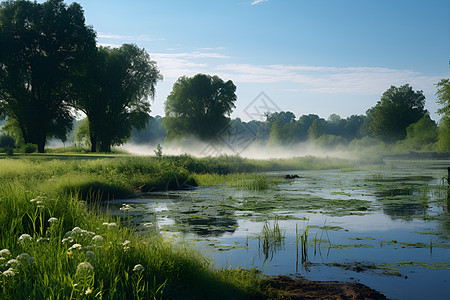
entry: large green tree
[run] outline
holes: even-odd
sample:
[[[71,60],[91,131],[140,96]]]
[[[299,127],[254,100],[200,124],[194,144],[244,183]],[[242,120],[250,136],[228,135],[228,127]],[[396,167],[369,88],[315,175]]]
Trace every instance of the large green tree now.
[[[441,115],[441,119],[439,123],[439,133],[438,146],[440,151],[445,152],[450,152],[450,79],[442,79],[437,85],[437,90],[436,94],[437,98],[437,102],[442,106],[438,109],[438,113]]]
[[[230,122],[230,114],[235,107],[236,95],[236,87],[231,80],[225,82],[217,76],[213,76],[202,74],[198,74],[190,78],[185,76],[181,77],[174,83],[173,88],[165,103],[165,117],[163,122],[168,134],[167,139],[169,140],[182,139],[187,136],[193,136],[205,141],[210,141],[215,139],[220,132],[227,128]]]
[[[385,142],[393,142],[406,138],[406,129],[409,125],[417,122],[424,116],[427,111],[424,109],[425,101],[425,97],[422,91],[415,91],[407,84],[399,87],[391,86],[388,90],[384,92],[381,98],[371,112],[371,116],[372,120],[369,127],[374,136],[379,138]]]
[[[64,137],[72,125],[72,118],[68,101],[70,97],[68,88],[71,82],[72,75],[82,57],[95,48],[95,33],[91,27],[86,26],[83,10],[79,4],[74,3],[69,6],[65,4],[63,0],[50,0],[43,3],[24,1],[9,1],[0,3],[0,110],[12,120],[16,120],[25,143],[38,144],[38,152],[43,152],[47,137]]]
[[[86,62],[85,66],[75,82],[73,90],[77,97],[73,104],[78,109],[85,113],[88,119],[91,149],[93,153],[99,150],[103,152],[111,152],[111,146],[123,144],[129,139],[133,128],[144,129],[149,119],[150,107],[149,97],[154,98],[156,84],[162,77],[154,61],[150,60],[150,55],[144,50],[132,44],[125,44],[118,48],[100,47]]]

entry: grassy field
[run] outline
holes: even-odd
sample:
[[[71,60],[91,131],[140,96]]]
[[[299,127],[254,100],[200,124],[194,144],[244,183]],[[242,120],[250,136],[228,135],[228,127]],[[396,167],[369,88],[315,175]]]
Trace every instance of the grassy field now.
[[[209,262],[193,250],[161,237],[157,231],[142,236],[112,217],[100,212],[99,201],[116,198],[123,198],[150,191],[173,189],[200,184],[214,184],[227,182],[241,188],[264,189],[277,182],[254,174],[259,171],[316,168],[340,168],[352,166],[346,161],[329,159],[321,160],[310,157],[288,160],[258,161],[235,157],[204,158],[199,159],[188,156],[148,157],[136,157],[124,155],[96,155],[58,153],[0,157],[0,281],[0,299],[58,299],[85,298],[122,299],[126,298],[143,299],[177,298],[188,299],[215,299],[264,298],[269,297],[263,277],[254,270],[213,270]]]

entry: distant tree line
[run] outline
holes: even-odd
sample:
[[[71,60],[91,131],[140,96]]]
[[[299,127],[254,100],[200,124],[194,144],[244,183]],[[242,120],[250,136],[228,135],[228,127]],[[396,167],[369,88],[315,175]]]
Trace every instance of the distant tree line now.
[[[198,131],[191,129],[186,125],[177,127],[172,125],[174,121],[167,122],[167,117],[176,118],[166,104],[166,117],[158,116],[150,120],[146,128],[141,132],[134,133],[131,141],[140,144],[153,144],[173,141],[178,136],[182,139],[187,136],[197,137],[201,140],[205,140],[204,136],[194,134],[206,126],[208,130],[215,129],[206,140],[211,141],[218,137],[224,128],[228,129],[230,133],[242,131],[238,129],[245,126],[254,137],[255,142],[265,145],[278,145],[287,146],[305,142],[309,142],[324,148],[334,148],[342,146],[369,146],[381,143],[390,145],[395,144],[409,151],[427,151],[450,152],[450,85],[449,80],[442,80],[437,86],[438,101],[443,107],[438,111],[442,116],[439,125],[431,119],[429,113],[425,108],[425,97],[422,91],[416,91],[408,84],[398,87],[392,86],[385,91],[376,105],[368,109],[365,115],[352,115],[346,118],[333,114],[326,119],[314,114],[302,115],[297,118],[293,112],[283,111],[266,114],[265,122],[254,120],[245,122],[240,119],[228,119],[228,123],[219,127],[212,122],[201,122],[201,116],[196,117],[194,112],[200,110],[203,114],[205,110],[193,109],[190,117],[194,120],[190,126],[199,126]],[[181,122],[186,120],[186,116],[179,116],[177,120]],[[187,101],[177,100],[186,106]]]

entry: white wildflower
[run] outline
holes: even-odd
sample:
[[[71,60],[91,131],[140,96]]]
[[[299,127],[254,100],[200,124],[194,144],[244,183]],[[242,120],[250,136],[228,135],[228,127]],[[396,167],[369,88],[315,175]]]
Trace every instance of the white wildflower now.
[[[50,217],[52,218],[48,219],[48,221],[50,224],[54,224],[58,222],[58,219],[54,217]]]
[[[79,275],[83,276],[92,275],[94,272],[94,267],[88,262],[81,262],[77,267],[76,274]]]
[[[138,264],[134,266],[133,271],[135,272],[139,272],[139,273],[144,271],[146,269],[140,264]]]
[[[0,257],[6,257],[4,258],[9,257],[11,256],[11,255],[10,251],[7,249],[4,249],[0,250]]]
[[[82,233],[83,231],[84,230],[79,227],[74,227],[72,230],[73,233]]]
[[[48,238],[41,237],[37,239],[38,244],[39,243],[48,242],[51,240]]]
[[[73,245],[67,250],[75,250],[81,248],[82,246],[83,245],[77,243]]]
[[[10,259],[7,263],[8,266],[13,267],[17,267],[19,264],[20,266],[20,262],[16,259]]]
[[[19,237],[18,242],[18,243],[23,244],[25,244],[32,241],[32,237],[28,234],[23,234]]]
[[[3,272],[2,275],[6,277],[13,277],[15,274],[14,269],[10,268],[9,269]]]
[[[62,240],[62,244],[71,243],[74,241],[71,237],[67,237],[69,238],[65,238]]]
[[[99,235],[95,235],[92,239],[94,243],[102,243],[104,242],[104,238],[103,237]]]

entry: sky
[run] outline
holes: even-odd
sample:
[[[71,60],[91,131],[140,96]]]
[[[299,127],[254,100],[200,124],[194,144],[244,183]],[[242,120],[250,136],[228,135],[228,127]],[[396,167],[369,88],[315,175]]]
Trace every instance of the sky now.
[[[416,90],[422,90],[427,98],[426,107],[435,121],[439,119],[435,95],[437,82],[450,76],[449,62],[450,58],[450,0],[282,0],[168,0],[164,1],[142,0],[78,0],[84,10],[87,24],[92,25],[97,34],[97,41],[99,45],[118,46],[124,43],[132,43],[146,49],[164,77],[163,82],[158,82],[156,96],[152,103],[152,115],[164,115],[164,103],[175,81],[181,76],[193,76],[199,73],[217,75],[224,80],[232,80],[237,87],[236,107],[232,115],[248,122],[253,117],[248,112],[250,106],[259,106],[261,94],[265,96],[276,110],[291,111],[298,117],[304,114],[315,114],[325,118],[334,113],[344,118],[354,114],[365,114],[366,110],[375,105],[382,95],[391,85],[398,86],[409,84]]]

